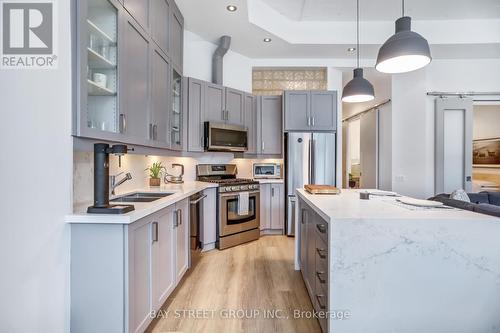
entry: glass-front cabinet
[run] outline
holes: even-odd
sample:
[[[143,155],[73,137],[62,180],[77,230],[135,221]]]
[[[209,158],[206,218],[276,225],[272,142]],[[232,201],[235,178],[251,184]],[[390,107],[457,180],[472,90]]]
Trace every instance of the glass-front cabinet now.
[[[88,138],[178,150],[183,150],[183,90],[182,67],[172,64],[173,53],[155,45],[166,45],[170,37],[170,11],[176,8],[175,4],[166,0],[162,10],[155,11],[157,25],[155,34],[137,24],[137,18],[124,7],[122,0],[80,0],[75,2],[76,6],[76,66],[75,88],[76,98],[73,134],[78,137]],[[137,5],[149,8],[148,1],[135,1]],[[178,33],[179,43],[172,46],[182,47],[182,34]],[[162,37],[163,44],[157,40]],[[182,24],[179,29],[183,31]]]
[[[170,123],[171,149],[182,149],[182,76],[172,67],[172,78],[171,82],[172,96],[172,106],[170,118]]]
[[[81,58],[80,103],[80,130],[87,133],[97,131],[115,133],[120,133],[120,120],[118,116],[118,38],[119,23],[117,2],[106,0],[88,0],[80,2],[80,8],[86,15],[80,18],[80,40],[79,45],[81,49],[79,54]]]

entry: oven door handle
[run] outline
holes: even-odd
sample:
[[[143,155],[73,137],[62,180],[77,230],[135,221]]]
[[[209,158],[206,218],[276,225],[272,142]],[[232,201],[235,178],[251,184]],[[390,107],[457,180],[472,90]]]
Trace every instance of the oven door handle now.
[[[239,192],[223,193],[220,194],[220,197],[238,197],[238,193],[244,192],[248,192],[250,194],[248,195],[257,194],[261,192],[259,191],[241,191]]]

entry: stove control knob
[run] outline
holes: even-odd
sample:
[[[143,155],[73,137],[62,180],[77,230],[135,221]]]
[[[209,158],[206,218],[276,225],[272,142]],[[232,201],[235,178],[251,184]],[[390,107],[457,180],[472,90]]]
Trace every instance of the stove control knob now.
[[[244,185],[239,188],[243,191],[251,189],[251,185]]]
[[[238,186],[232,186],[231,190],[232,188],[232,191],[236,191],[240,190],[240,187]]]

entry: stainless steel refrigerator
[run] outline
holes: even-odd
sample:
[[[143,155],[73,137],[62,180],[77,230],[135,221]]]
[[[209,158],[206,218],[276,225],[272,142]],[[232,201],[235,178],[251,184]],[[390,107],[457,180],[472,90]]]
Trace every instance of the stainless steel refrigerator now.
[[[326,133],[318,132],[298,132],[296,133],[286,133],[285,136],[286,151],[285,156],[285,187],[287,205],[286,206],[286,229],[287,235],[292,236],[295,234],[295,211],[296,199],[295,190],[298,188],[303,188],[304,184],[314,184],[335,185],[336,179],[336,134],[330,132]]]

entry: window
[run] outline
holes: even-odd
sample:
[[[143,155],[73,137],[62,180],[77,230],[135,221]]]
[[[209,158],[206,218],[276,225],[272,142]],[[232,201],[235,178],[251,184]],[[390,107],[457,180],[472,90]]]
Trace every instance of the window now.
[[[282,69],[278,68],[274,69],[257,69],[259,68],[253,70],[253,95],[282,95],[284,90],[327,90],[326,68],[295,69]]]

